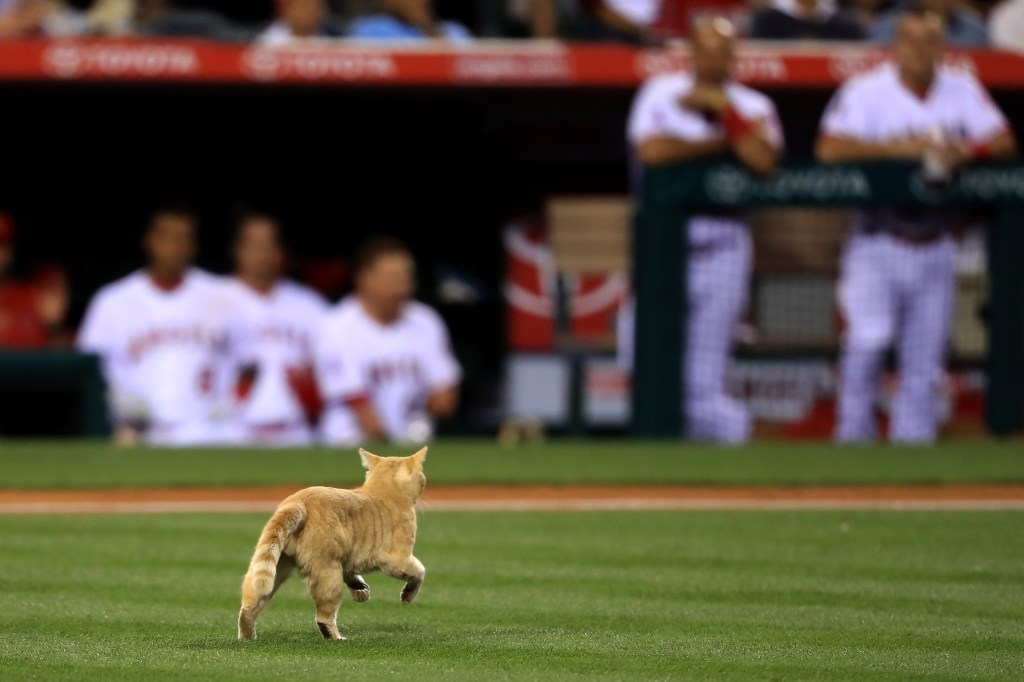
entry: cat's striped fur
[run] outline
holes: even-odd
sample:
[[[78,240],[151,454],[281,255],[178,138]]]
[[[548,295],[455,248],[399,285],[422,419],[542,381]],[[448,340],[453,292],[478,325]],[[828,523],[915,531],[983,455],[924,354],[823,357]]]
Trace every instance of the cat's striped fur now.
[[[319,487],[306,488],[291,495],[281,503],[264,528],[242,584],[242,604],[238,621],[238,639],[244,640],[256,639],[255,620],[281,584],[296,567],[305,581],[316,607],[316,623],[324,638],[344,639],[337,628],[336,617],[346,585],[355,601],[360,602],[370,599],[370,591],[360,574],[378,569],[405,582],[400,601],[407,604],[413,601],[424,578],[425,568],[412,553],[417,531],[415,505],[425,486],[423,463],[427,451],[425,447],[411,457],[379,457],[360,449],[362,462],[367,471],[365,484],[354,490]]]

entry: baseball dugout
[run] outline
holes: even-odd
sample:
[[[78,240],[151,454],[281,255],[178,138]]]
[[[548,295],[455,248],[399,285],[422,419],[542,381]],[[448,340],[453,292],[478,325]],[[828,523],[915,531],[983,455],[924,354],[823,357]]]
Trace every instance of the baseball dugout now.
[[[962,355],[974,355],[983,380],[985,427],[1000,437],[1020,430],[1024,417],[1024,165],[980,165],[966,168],[947,186],[937,187],[924,181],[917,165],[888,163],[853,165],[788,164],[767,180],[758,179],[732,163],[715,163],[647,169],[642,206],[634,217],[633,280],[636,293],[635,354],[632,387],[632,426],[635,436],[676,438],[685,425],[681,382],[685,347],[687,238],[682,226],[693,213],[751,208],[769,210],[752,220],[755,245],[755,287],[754,306],[764,307],[774,295],[788,311],[788,319],[773,324],[783,341],[766,338],[739,352],[770,358],[815,355],[835,359],[838,334],[820,333],[821,316],[808,311],[807,295],[798,278],[784,276],[801,270],[829,278],[834,275],[843,209],[859,206],[889,206],[910,208],[981,207],[987,215],[985,238],[988,295],[974,287],[972,310],[954,314],[952,338]],[[764,282],[781,273],[774,281],[775,294],[764,294]],[[789,266],[780,263],[779,251],[789,254]],[[980,329],[963,330],[975,321],[981,318]],[[979,305],[984,303],[984,317],[977,316]]]

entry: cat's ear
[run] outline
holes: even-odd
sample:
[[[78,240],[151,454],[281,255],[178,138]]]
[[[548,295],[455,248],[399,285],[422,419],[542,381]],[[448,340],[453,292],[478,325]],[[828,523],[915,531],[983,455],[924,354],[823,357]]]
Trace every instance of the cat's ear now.
[[[428,449],[425,445],[416,453],[410,456],[410,459],[415,463],[421,467],[424,460],[425,460]]]
[[[360,447],[359,452],[361,459],[362,465],[366,470],[370,470],[377,461],[379,457],[361,448]]]

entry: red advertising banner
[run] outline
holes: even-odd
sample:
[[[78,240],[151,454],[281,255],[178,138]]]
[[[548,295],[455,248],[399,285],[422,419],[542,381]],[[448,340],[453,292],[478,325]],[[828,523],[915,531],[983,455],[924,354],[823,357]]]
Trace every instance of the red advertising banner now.
[[[343,42],[314,44],[284,48],[222,44],[199,41],[78,40],[74,41],[24,41],[0,43],[0,81],[81,81],[276,84],[473,87],[635,87],[649,76],[686,66],[685,51],[677,48],[641,49],[612,45],[480,41],[467,46],[434,47],[376,46]],[[739,50],[737,70],[739,80],[761,88],[831,88],[849,76],[866,69],[886,58],[884,49],[854,45],[798,48],[772,48],[763,43],[747,43]],[[950,52],[949,63],[974,72],[987,87],[999,89],[1024,88],[1024,55],[991,51]]]

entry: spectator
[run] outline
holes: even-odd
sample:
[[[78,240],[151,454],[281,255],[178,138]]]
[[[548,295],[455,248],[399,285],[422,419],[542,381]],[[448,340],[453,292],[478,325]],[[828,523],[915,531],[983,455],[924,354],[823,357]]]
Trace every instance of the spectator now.
[[[216,419],[224,389],[218,384],[225,311],[222,280],[191,266],[197,247],[197,220],[187,209],[171,207],[158,210],[152,217],[142,239],[148,266],[101,289],[89,304],[78,340],[79,350],[99,354],[108,388],[117,443],[132,444],[143,440],[152,444],[176,446],[213,444],[223,440],[222,430]]]
[[[855,221],[856,228],[843,253],[837,296],[847,327],[841,355],[836,439],[841,442],[874,441],[878,432],[874,409],[887,348],[894,347],[899,368],[899,387],[892,402],[889,438],[893,442],[927,444],[937,439],[936,392],[942,375],[954,300],[956,248],[953,233],[963,217],[948,209],[912,210],[891,208],[860,209]],[[816,154],[825,163],[865,162],[895,159],[922,163],[922,170],[938,183],[946,182],[957,168],[978,159],[1014,157],[1016,145],[1006,119],[977,80],[965,71],[944,66],[944,27],[938,14],[916,10],[900,12],[892,61],[850,79],[839,88],[822,117]]]
[[[581,0],[585,14],[582,38],[589,40],[641,44],[653,42],[652,29],[658,17],[662,0]]]
[[[283,278],[286,258],[277,221],[272,216],[252,214],[240,220],[234,247],[236,271],[225,287],[230,310],[226,348],[230,359],[228,363],[237,404],[236,414],[238,437],[246,444],[298,446],[312,444],[312,426],[319,414],[319,396],[313,376],[313,346],[315,333],[327,308],[327,302],[310,289]]]
[[[51,10],[46,19],[45,29],[48,36],[117,36],[129,34],[135,9],[133,0],[63,0],[50,3]]]
[[[760,4],[760,0],[580,0],[584,16],[582,37],[586,39],[624,42],[638,44],[655,44],[667,39],[689,38],[692,26],[698,23],[716,18],[727,18],[740,33],[746,33],[751,8]]]
[[[862,40],[866,38],[866,32],[856,20],[837,10],[835,0],[772,0],[770,5],[755,12],[752,18],[750,37],[754,39],[781,40]]]
[[[60,37],[65,36],[110,36],[123,35],[130,32],[135,7],[132,0],[0,0],[0,38]]]
[[[278,18],[258,38],[259,42],[268,46],[278,46],[290,44],[300,40],[316,38],[341,38],[345,33],[331,16],[324,0],[278,0]]]
[[[40,37],[46,34],[45,23],[50,10],[49,6],[45,0],[0,0],[0,39],[11,39]]]
[[[556,38],[559,32],[559,13],[556,0],[508,0],[503,3],[503,25],[502,35],[509,37]]]
[[[431,0],[379,0],[378,5],[380,12],[354,19],[349,25],[348,36],[356,39],[379,40],[412,40],[430,38],[443,39],[455,41],[472,39],[472,35],[466,27],[456,22],[448,21],[440,21],[435,17]]]
[[[138,0],[135,18],[136,32],[143,35],[166,37],[196,37],[225,42],[248,42],[254,39],[257,34],[252,28],[240,25],[228,18],[217,9],[205,6],[179,6],[171,0]]]
[[[420,443],[432,438],[434,419],[452,416],[457,406],[461,369],[450,348],[447,329],[438,314],[426,305],[411,300],[414,286],[414,262],[411,254],[402,243],[390,238],[377,238],[364,245],[354,259],[357,290],[329,312],[316,343],[318,378],[327,403],[321,427],[326,441],[333,444],[355,444],[380,438]]]
[[[965,8],[976,15],[981,20],[987,23],[990,16],[996,5],[999,4],[999,0],[960,0]]]
[[[985,24],[976,13],[959,4],[957,0],[917,0],[912,6],[935,14],[942,18],[946,27],[946,44],[961,47],[984,47],[988,45],[988,32]],[[879,16],[871,33],[871,38],[875,41],[889,44],[894,41],[902,12],[912,5],[908,3],[897,7]]]
[[[39,271],[30,283],[16,282],[9,276],[14,259],[14,222],[8,215],[0,213],[0,347],[25,349],[46,347],[58,339],[60,327],[68,308],[68,294],[66,280],[60,270]]]
[[[993,9],[988,21],[988,25],[993,45],[1001,49],[1024,52],[1024,0],[1004,0]]]
[[[878,16],[890,10],[897,4],[896,0],[852,0],[844,5],[845,6],[869,37]]]
[[[759,175],[772,172],[783,147],[782,132],[774,105],[768,97],[733,81],[735,35],[731,24],[722,18],[697,23],[691,43],[692,73],[670,73],[653,77],[639,89],[630,112],[627,133],[635,158],[646,167],[706,161],[732,155],[742,164]],[[744,407],[726,393],[725,379],[735,329],[745,304],[751,274],[752,244],[746,221],[738,211],[724,209],[702,211],[688,220],[687,311],[683,393],[688,437],[702,441],[737,444],[750,439],[753,421]],[[631,310],[624,309],[620,329],[622,362],[629,367],[634,354]]]

